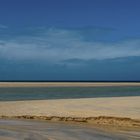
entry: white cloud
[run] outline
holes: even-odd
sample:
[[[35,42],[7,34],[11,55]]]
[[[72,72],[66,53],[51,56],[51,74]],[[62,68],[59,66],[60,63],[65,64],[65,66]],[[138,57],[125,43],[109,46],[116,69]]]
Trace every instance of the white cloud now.
[[[0,41],[0,57],[5,59],[32,60],[42,60],[50,62],[54,62],[61,61],[67,59],[71,59],[75,58],[80,59],[108,59],[121,57],[136,56],[140,56],[140,39],[134,40],[129,40],[123,41],[116,43],[108,43],[96,42],[86,41],[83,39],[84,35],[79,33],[79,32],[73,30],[55,29],[50,29],[45,31],[37,36],[23,37],[13,39],[6,41]]]

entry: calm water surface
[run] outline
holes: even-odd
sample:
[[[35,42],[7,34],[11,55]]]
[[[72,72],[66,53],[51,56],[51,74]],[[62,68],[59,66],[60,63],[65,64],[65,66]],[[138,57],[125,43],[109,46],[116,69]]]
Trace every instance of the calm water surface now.
[[[115,97],[134,96],[140,96],[140,87],[124,87],[120,86],[122,87],[11,87],[6,88],[4,87],[0,87],[0,101],[8,101],[27,100],[32,100],[53,99],[64,99],[83,98],[90,98],[109,97]]]

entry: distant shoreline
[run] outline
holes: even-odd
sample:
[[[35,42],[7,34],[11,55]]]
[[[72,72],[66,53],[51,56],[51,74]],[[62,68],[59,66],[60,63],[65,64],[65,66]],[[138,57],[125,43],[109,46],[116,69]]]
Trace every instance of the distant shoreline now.
[[[98,87],[109,86],[107,87],[112,86],[140,86],[140,82],[0,82],[0,87],[74,87],[72,86],[79,87]]]

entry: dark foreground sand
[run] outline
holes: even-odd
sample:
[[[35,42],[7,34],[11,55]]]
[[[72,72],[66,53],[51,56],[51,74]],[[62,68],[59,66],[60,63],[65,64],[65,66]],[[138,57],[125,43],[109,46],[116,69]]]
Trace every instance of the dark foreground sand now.
[[[38,121],[12,120],[1,120],[0,118],[0,140],[138,140],[140,139],[140,135],[139,131],[135,130],[121,130],[113,129],[111,130],[107,128],[103,130],[103,129],[98,128],[84,125],[65,124],[55,123],[50,123],[42,121]]]

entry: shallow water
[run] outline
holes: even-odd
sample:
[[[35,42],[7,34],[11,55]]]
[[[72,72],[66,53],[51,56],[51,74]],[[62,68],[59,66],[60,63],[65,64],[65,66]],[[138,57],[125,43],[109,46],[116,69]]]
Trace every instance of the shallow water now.
[[[0,140],[136,140],[140,139],[140,134],[136,131],[131,131],[127,132],[123,131],[115,133],[113,132],[108,132],[95,128],[88,126],[78,125],[70,124],[50,123],[41,121],[17,120],[0,120]]]
[[[52,99],[65,99],[82,98],[88,98],[111,97],[115,97],[134,96],[140,96],[140,87],[124,87],[120,86],[122,87],[0,87],[0,101],[8,101],[27,100],[33,100]]]

